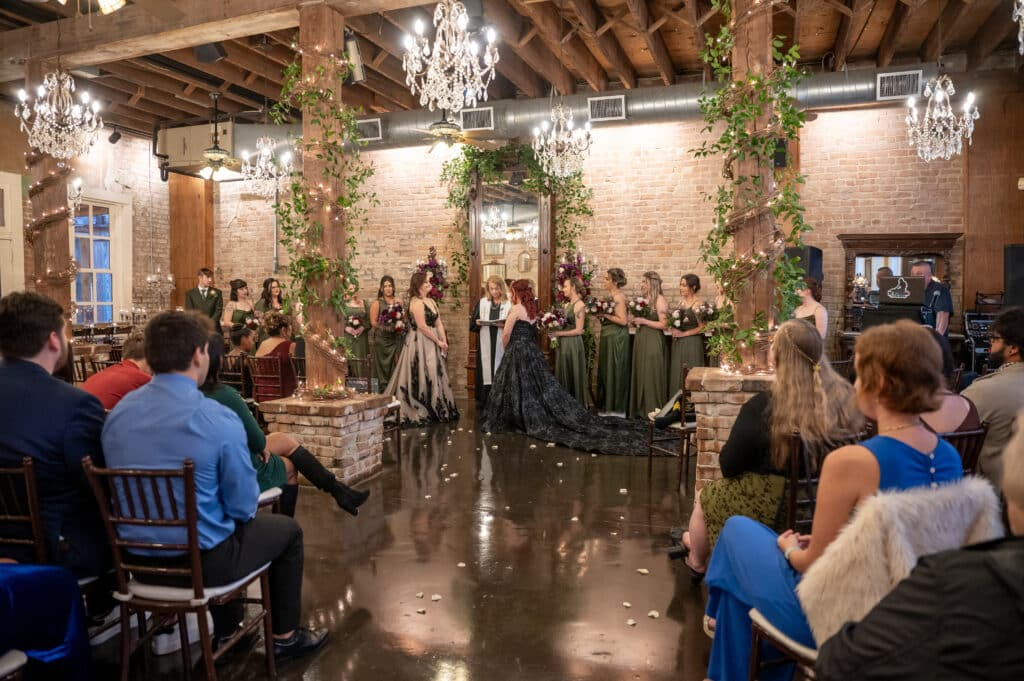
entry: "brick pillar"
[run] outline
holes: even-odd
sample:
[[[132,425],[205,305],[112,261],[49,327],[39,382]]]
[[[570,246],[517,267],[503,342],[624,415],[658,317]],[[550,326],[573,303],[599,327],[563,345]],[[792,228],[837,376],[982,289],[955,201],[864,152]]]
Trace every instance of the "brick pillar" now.
[[[686,388],[691,391],[691,399],[695,407],[697,418],[697,471],[695,477],[695,493],[699,493],[707,482],[721,478],[719,454],[728,438],[741,406],[756,394],[768,390],[774,379],[774,375],[749,375],[727,374],[718,368],[702,367],[691,370],[687,377]]]
[[[261,409],[271,432],[285,432],[292,435],[341,481],[351,484],[372,476],[382,469],[383,421],[390,398],[380,395],[358,395],[353,398],[321,401],[295,398],[289,398],[261,403]]]

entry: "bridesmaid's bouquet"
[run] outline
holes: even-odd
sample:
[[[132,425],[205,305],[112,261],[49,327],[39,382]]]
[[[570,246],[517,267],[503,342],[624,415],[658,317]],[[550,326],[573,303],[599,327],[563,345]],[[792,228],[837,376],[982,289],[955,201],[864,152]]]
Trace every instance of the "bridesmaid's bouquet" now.
[[[405,334],[407,330],[407,326],[405,320],[405,312],[401,302],[396,302],[381,310],[377,321],[379,326],[384,330],[391,333],[400,334]]]
[[[615,303],[613,299],[609,297],[604,299],[594,298],[587,299],[586,304],[586,310],[588,314],[594,315],[615,314]]]
[[[558,331],[563,329],[566,323],[566,319],[564,313],[560,307],[553,307],[553,308],[541,314],[538,318],[536,323],[538,328],[543,331],[550,332]],[[558,338],[553,336],[550,340],[550,346],[557,349],[558,343]]]
[[[682,331],[690,330],[696,327],[698,323],[697,311],[688,307],[682,307],[672,311],[669,316],[669,325],[671,329]]]
[[[627,307],[630,314],[635,317],[644,318],[651,318],[650,316],[652,308],[649,300],[643,296],[637,296],[627,301]]]
[[[351,315],[346,318],[346,326],[354,330],[358,330],[363,327],[364,322],[361,316],[357,315]]]
[[[260,326],[260,322],[255,317],[251,316],[247,316],[243,321],[243,325],[247,328],[254,331],[258,330]]]
[[[718,310],[714,301],[704,301],[696,310],[698,315],[701,320],[706,322],[715,320],[718,314]]]

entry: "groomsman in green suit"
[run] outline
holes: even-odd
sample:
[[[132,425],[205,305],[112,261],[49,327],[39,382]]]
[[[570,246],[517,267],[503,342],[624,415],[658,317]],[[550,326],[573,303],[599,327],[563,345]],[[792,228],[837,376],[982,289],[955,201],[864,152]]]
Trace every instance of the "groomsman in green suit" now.
[[[224,304],[222,292],[213,286],[213,272],[208,268],[201,268],[198,272],[198,287],[186,291],[185,302],[185,310],[195,310],[211,318],[218,333],[222,333],[221,320]]]

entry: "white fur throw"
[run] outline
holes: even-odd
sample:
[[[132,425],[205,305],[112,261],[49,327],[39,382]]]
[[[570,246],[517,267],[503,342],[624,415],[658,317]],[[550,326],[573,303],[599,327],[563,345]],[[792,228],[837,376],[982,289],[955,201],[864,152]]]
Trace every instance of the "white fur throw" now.
[[[815,639],[819,645],[840,630],[845,623],[859,621],[904,578],[908,576],[921,556],[1001,537],[1003,533],[998,499],[991,485],[983,478],[967,477],[960,481],[933,489],[924,487],[896,492],[879,493],[860,502],[851,520],[808,570],[797,587],[797,593]]]

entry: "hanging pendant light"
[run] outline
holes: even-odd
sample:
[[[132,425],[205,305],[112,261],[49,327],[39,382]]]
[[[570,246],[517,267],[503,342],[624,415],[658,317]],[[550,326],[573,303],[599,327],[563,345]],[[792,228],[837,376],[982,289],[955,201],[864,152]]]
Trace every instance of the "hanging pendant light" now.
[[[962,153],[963,141],[971,144],[975,121],[981,116],[975,104],[973,93],[969,93],[963,105],[961,117],[956,115],[950,100],[956,92],[949,75],[941,75],[928,83],[924,91],[926,102],[923,116],[919,114],[916,104],[916,98],[911,97],[908,102],[909,111],[906,120],[908,128],[910,146],[916,147],[918,157],[927,162],[940,158],[947,160]]]

